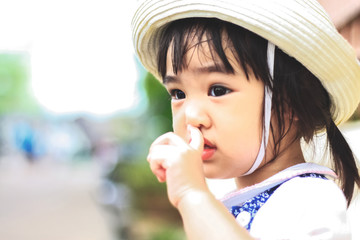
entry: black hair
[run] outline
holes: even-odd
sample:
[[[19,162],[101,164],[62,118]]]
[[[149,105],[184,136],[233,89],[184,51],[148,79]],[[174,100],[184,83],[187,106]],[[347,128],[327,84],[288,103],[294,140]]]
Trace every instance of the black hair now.
[[[281,142],[288,132],[296,115],[297,133],[294,140],[302,138],[307,142],[312,141],[313,137],[317,132],[327,130],[327,141],[333,161],[333,167],[339,178],[339,182],[349,205],[353,196],[355,184],[360,188],[360,177],[354,156],[348,144],[332,119],[332,112],[334,108],[330,96],[317,77],[313,75],[310,71],[294,58],[286,54],[276,46],[274,68],[274,79],[272,85],[267,62],[267,40],[254,33],[234,24],[214,18],[188,18],[174,21],[168,24],[162,33],[159,40],[159,49],[157,58],[159,74],[164,78],[166,73],[166,60],[168,51],[170,50],[173,69],[174,73],[187,68],[185,56],[194,42],[201,46],[205,39],[209,47],[212,58],[220,60],[223,68],[229,73],[235,73],[224,51],[224,44],[231,49],[232,53],[248,78],[250,72],[273,91],[272,112],[277,119],[277,127],[271,124],[270,128],[273,133],[274,149],[274,158],[278,156]],[[285,115],[290,123],[288,127],[285,127]]]

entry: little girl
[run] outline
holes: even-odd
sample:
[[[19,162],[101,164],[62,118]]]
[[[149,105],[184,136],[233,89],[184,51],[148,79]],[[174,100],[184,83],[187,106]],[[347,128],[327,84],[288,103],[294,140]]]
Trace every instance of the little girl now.
[[[143,65],[162,82],[172,98],[173,132],[167,133],[154,140],[147,159],[153,172],[160,182],[166,182],[169,200],[180,212],[188,239],[351,239],[346,220],[346,210],[352,199],[355,188],[360,187],[360,178],[353,154],[337,126],[351,116],[360,102],[360,67],[353,51],[346,41],[339,35],[321,6],[314,0],[143,0],[140,4],[133,18],[133,38],[136,52]],[[314,136],[326,132],[333,170],[326,167],[306,162],[301,147],[301,141],[310,142]],[[211,194],[204,178],[235,179],[237,190],[228,194],[220,201]],[[335,178],[340,188],[333,182]]]

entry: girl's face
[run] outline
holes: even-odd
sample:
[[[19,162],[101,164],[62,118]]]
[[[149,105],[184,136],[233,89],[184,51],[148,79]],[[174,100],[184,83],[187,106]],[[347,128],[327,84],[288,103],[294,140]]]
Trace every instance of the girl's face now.
[[[241,67],[237,63],[229,49],[224,50],[235,71],[234,73],[228,73],[223,70],[221,62],[216,62],[219,67],[215,67],[216,58],[211,57],[210,49],[207,43],[203,43],[190,49],[186,56],[187,67],[175,74],[173,70],[170,52],[168,52],[166,77],[163,79],[165,86],[172,97],[173,128],[175,133],[183,138],[186,142],[190,142],[187,124],[198,128],[202,132],[204,139],[203,163],[205,176],[209,178],[231,178],[241,176],[249,170],[255,160],[259,150],[262,133],[262,120],[264,89],[263,81],[257,80],[251,73],[248,80]]]

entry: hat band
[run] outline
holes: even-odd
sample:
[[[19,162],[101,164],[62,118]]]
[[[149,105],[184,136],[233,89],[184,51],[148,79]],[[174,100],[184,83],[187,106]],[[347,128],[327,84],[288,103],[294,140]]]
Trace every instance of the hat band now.
[[[259,166],[263,160],[268,142],[269,136],[269,130],[271,117],[272,97],[272,92],[270,88],[268,88],[270,87],[265,85],[264,90],[264,123],[263,127],[261,144],[257,157],[249,171],[244,174],[243,175],[243,176],[248,175],[254,172]],[[275,45],[269,41],[268,40],[267,53],[267,58],[268,66],[271,78],[270,80],[270,84],[272,85],[274,77],[274,71],[275,49]]]

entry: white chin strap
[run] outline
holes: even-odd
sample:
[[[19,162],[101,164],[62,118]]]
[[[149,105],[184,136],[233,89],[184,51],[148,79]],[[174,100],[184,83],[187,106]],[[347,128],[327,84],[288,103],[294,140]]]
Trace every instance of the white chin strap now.
[[[263,160],[265,155],[265,151],[268,143],[269,135],[269,131],[271,115],[272,93],[271,89],[267,86],[265,86],[264,91],[264,123],[262,135],[261,145],[256,159],[249,171],[244,174],[243,175],[243,176],[248,175],[254,172],[259,166]],[[270,80],[271,84],[274,77],[274,65],[275,49],[275,45],[268,41],[267,52],[267,59],[269,71],[272,79]]]

